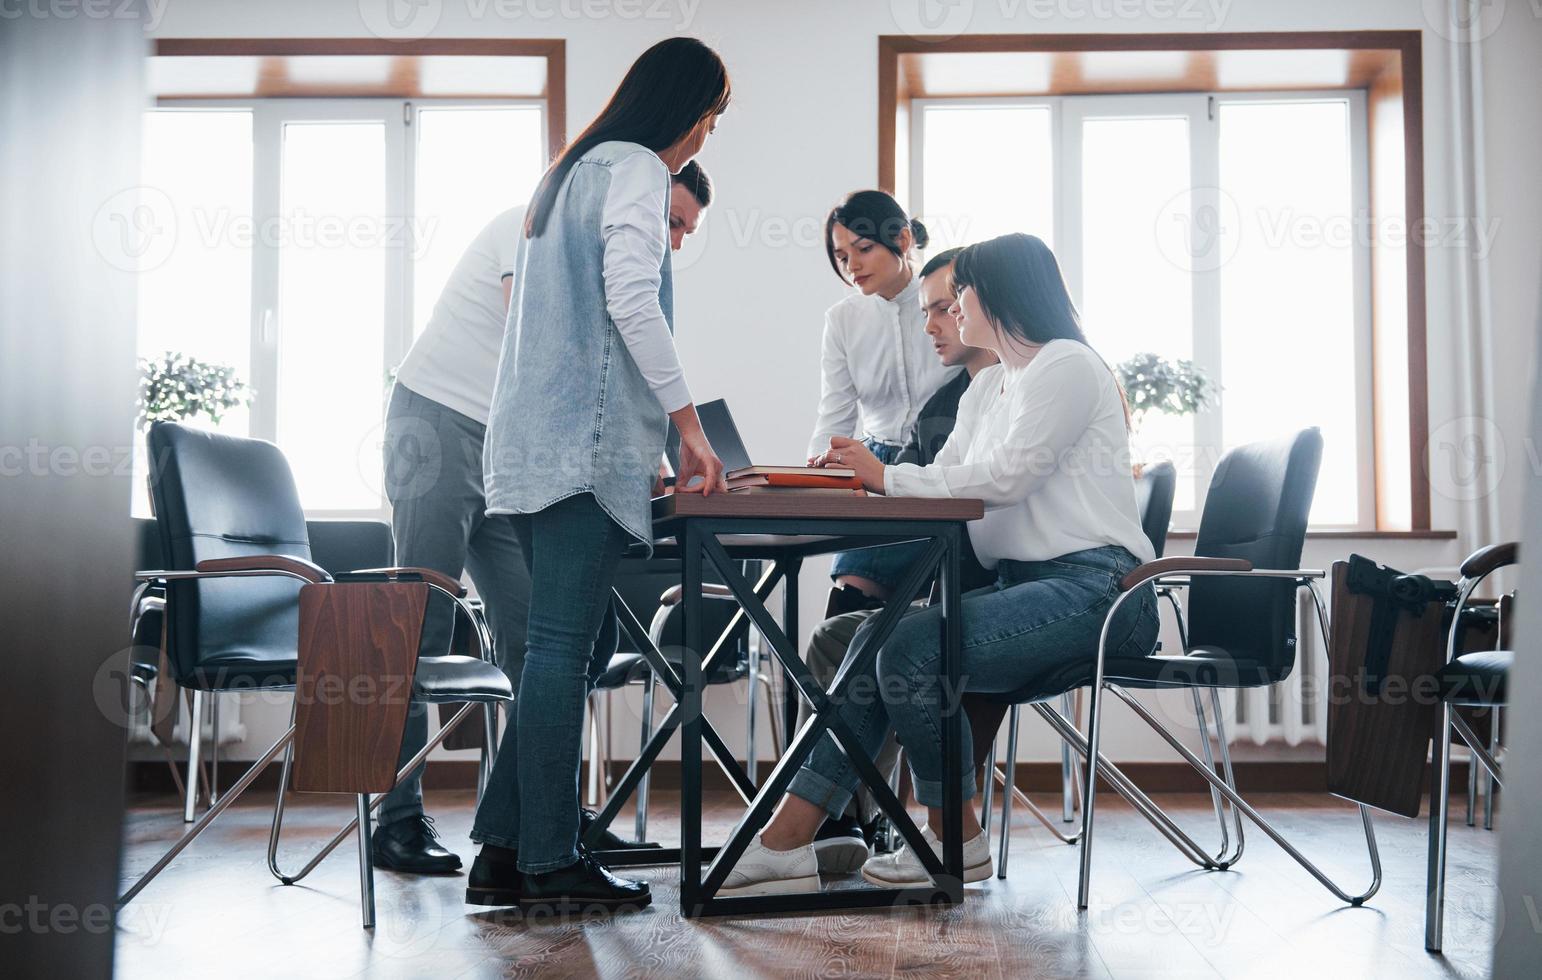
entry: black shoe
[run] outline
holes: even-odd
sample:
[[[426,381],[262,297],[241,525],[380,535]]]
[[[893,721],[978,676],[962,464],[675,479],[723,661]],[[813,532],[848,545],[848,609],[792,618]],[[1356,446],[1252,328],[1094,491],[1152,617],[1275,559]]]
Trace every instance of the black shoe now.
[[[882,609],[886,604],[884,600],[871,596],[850,584],[838,587],[832,586],[829,593],[824,618],[828,619],[840,615],[853,612]]]
[[[870,856],[868,842],[856,818],[848,814],[838,818],[826,819],[817,832],[813,844],[821,873],[849,873],[860,869]]]
[[[521,892],[521,874],[517,868],[517,851],[493,845],[484,844],[474,861],[469,874],[465,902],[472,905],[513,906],[519,903]]]
[[[872,820],[861,824],[863,833],[875,855],[890,853],[890,823],[887,817],[880,813],[875,815]]]
[[[641,909],[651,903],[651,892],[647,882],[619,878],[610,873],[585,847],[579,847],[579,859],[575,864],[549,872],[521,875],[520,908],[526,912],[562,913],[581,913],[589,911],[616,911]]]
[[[594,851],[656,849],[662,846],[655,842],[637,842],[624,840],[608,829],[600,835],[598,840],[590,849]],[[580,809],[580,840],[584,839],[598,816],[595,811],[585,808]]]
[[[462,868],[461,857],[440,845],[431,817],[419,814],[384,824],[376,829],[373,836],[372,856],[375,867],[415,874],[453,874]]]

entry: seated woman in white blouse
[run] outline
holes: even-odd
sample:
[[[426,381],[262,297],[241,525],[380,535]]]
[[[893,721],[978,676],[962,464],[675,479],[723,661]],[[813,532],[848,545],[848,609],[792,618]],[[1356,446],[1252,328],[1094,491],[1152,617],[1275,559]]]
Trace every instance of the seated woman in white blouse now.
[[[893,463],[909,440],[923,405],[960,370],[938,362],[920,301],[920,281],[913,266],[916,250],[926,247],[929,235],[921,221],[911,218],[891,195],[879,190],[853,192],[829,213],[824,227],[828,259],[836,274],[856,290],[826,311],[821,360],[821,393],[817,420],[808,449],[811,460],[829,448],[831,437],[856,438],[883,463]],[[893,546],[845,552],[836,556],[830,574],[837,587],[827,614],[856,610],[888,597],[919,554],[915,547]]]
[[[956,428],[932,465],[885,465],[857,440],[835,437],[820,462],[853,467],[871,491],[892,495],[983,498],[987,514],[968,528],[977,557],[998,581],[964,596],[961,677],[967,692],[996,693],[1026,691],[1047,698],[1064,690],[1066,676],[1083,663],[1090,678],[1103,619],[1118,594],[1121,577],[1154,554],[1140,526],[1129,457],[1127,415],[1121,390],[1105,362],[1088,346],[1054,256],[1037,237],[1015,233],[969,247],[955,262],[956,314],[964,344],[993,350],[1002,363],[981,370],[961,400]],[[927,841],[940,853],[943,758],[940,708],[940,607],[908,613],[878,655],[874,676],[854,678],[839,712],[866,751],[876,752],[892,729],[907,752],[916,799],[928,808]],[[843,812],[859,778],[831,737],[824,738],[797,774],[780,809],[725,881],[722,895],[810,891],[820,886],[812,841],[821,822]],[[1109,632],[1110,656],[1149,656],[1157,639],[1156,597],[1149,586],[1121,607]],[[926,885],[930,879],[914,854],[905,850],[869,859],[863,877],[886,886]],[[963,812],[965,881],[979,881],[991,875],[991,854],[972,807]],[[963,800],[975,794],[966,718],[960,751]]]

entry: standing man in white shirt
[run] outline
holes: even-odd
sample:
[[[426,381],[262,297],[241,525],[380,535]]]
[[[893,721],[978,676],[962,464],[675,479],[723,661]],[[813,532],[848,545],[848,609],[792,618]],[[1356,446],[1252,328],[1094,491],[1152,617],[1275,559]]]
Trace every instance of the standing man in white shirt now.
[[[487,515],[483,479],[483,445],[516,270],[515,258],[527,211],[522,205],[499,214],[477,235],[451,273],[427,325],[399,368],[387,415],[385,445],[386,489],[391,505],[397,564],[434,569],[457,578],[468,571],[484,604],[494,638],[497,660],[518,690],[522,668],[531,585],[518,541],[507,516]],[[461,866],[460,857],[441,845],[422,805],[421,767],[387,795],[379,810],[379,827],[373,838],[376,867],[421,874],[455,873]],[[675,251],[696,228],[712,198],[712,183],[703,169],[693,161],[672,178],[669,211],[670,243]],[[442,655],[449,649],[454,613],[447,599],[436,594],[431,596],[420,649],[427,655]],[[398,765],[404,764],[427,743],[427,707],[416,704],[409,716]],[[632,845],[612,835],[606,839],[606,848],[624,848]]]

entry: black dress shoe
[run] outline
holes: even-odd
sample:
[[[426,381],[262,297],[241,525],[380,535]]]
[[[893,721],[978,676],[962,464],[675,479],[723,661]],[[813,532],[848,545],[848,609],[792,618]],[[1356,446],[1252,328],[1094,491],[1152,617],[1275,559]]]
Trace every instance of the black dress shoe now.
[[[460,857],[442,846],[434,829],[432,818],[419,814],[385,824],[376,829],[373,838],[372,856],[375,867],[415,874],[450,874],[459,871],[463,865]]]
[[[610,873],[585,847],[579,847],[579,859],[575,864],[549,872],[521,875],[519,905],[525,912],[578,913],[593,911],[616,911],[641,909],[651,903],[651,892],[647,882],[619,878]]]
[[[465,900],[467,904],[495,906],[513,906],[519,903],[521,892],[521,874],[517,868],[517,850],[484,844],[475,859],[469,873]]]
[[[622,839],[607,828],[600,836],[598,840],[590,849],[595,851],[656,849],[662,846],[655,842],[636,842]],[[595,811],[585,808],[581,808],[580,830],[579,834],[580,840],[585,839],[598,816]]]
[[[883,600],[869,595],[851,585],[831,586],[824,617],[826,619],[852,612],[882,609],[887,603]]]

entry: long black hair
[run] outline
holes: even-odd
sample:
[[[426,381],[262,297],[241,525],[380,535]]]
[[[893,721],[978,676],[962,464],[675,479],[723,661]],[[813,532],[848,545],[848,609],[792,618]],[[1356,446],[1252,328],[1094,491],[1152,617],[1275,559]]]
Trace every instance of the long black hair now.
[[[836,259],[832,233],[835,225],[841,225],[854,235],[873,241],[900,258],[906,258],[898,242],[901,232],[907,228],[912,232],[914,248],[924,248],[929,241],[929,233],[921,221],[911,218],[891,195],[879,190],[864,190],[854,192],[830,211],[825,224],[824,239],[831,267],[844,282],[849,282]]]
[[[955,293],[972,287],[985,315],[1005,333],[1008,337],[1037,347],[1056,339],[1072,340],[1092,349],[1081,327],[1080,317],[1067,288],[1057,260],[1050,248],[1038,237],[1021,233],[1012,233],[966,247],[955,259],[952,276]],[[1109,369],[1123,406],[1127,429],[1132,421],[1128,400],[1118,377]]]
[[[706,117],[722,113],[730,102],[730,85],[726,68],[717,53],[700,41],[689,37],[671,37],[651,46],[633,63],[603,110],[563,151],[538,183],[526,220],[526,237],[542,235],[559,191],[569,171],[586,152],[599,143],[610,141],[633,142],[658,152],[675,145]]]
[[[953,280],[955,291],[973,288],[984,313],[1010,337],[1032,345],[1041,345],[1056,339],[1069,339],[1087,345],[1079,317],[1054,254],[1039,237],[1014,232],[966,247],[954,261]]]

